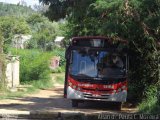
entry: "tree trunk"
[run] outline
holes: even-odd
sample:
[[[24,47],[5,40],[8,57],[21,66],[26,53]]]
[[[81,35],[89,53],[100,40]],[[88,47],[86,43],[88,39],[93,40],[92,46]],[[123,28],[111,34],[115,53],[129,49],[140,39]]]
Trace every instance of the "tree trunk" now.
[[[0,88],[2,88],[3,89],[5,85],[4,86],[5,80],[4,76],[5,72],[6,71],[2,71],[6,69],[3,68],[5,68],[4,66],[4,62],[3,49],[3,38],[0,32]]]

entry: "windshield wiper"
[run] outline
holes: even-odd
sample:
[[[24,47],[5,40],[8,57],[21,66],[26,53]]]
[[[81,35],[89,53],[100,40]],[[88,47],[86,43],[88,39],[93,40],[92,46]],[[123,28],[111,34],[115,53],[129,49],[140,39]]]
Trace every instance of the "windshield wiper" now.
[[[96,80],[102,80],[102,78],[98,77],[92,79]]]
[[[91,77],[85,74],[79,74],[75,75],[78,77],[82,77],[91,78]]]
[[[85,74],[80,74],[74,75],[76,74],[69,74],[72,76],[77,78],[81,78],[85,79],[83,78],[87,79],[91,79],[92,77]]]

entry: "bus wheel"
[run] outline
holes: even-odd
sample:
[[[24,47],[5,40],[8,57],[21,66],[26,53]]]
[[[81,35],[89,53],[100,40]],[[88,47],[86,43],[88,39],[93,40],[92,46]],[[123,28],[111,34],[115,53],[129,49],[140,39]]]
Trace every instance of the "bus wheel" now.
[[[78,107],[78,101],[74,100],[72,100],[72,107]]]
[[[123,109],[122,108],[122,102],[117,102],[116,104],[116,108],[119,110]]]

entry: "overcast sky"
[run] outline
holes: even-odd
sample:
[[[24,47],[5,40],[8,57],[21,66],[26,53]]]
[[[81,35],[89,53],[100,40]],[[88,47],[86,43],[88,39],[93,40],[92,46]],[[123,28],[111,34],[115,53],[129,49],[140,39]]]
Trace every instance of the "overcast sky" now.
[[[24,0],[27,4],[27,6],[31,5],[32,6],[36,4],[39,4],[39,0]],[[0,2],[3,2],[15,4],[20,3],[18,2],[22,0],[0,0]]]

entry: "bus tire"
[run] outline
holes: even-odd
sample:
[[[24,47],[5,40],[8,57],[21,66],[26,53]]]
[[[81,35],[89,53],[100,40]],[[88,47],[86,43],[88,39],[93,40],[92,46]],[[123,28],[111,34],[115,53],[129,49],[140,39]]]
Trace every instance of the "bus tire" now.
[[[117,106],[117,110],[120,110],[121,112],[122,106],[122,102],[117,102],[116,105]]]
[[[78,101],[76,100],[72,100],[72,107],[78,107]]]

